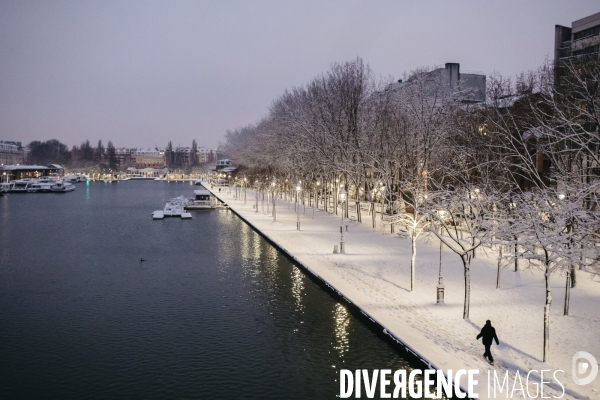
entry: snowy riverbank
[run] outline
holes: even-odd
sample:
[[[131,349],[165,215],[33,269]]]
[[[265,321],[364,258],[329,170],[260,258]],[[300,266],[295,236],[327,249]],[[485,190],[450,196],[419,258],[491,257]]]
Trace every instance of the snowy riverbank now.
[[[487,372],[491,367],[483,358],[483,345],[475,339],[486,319],[490,319],[498,332],[500,346],[493,345],[492,352],[496,360],[494,368],[498,374],[510,371],[509,385],[512,390],[515,373],[518,369],[525,385],[525,375],[532,370],[538,370],[530,375],[530,393],[534,396],[536,388],[531,382],[533,376],[540,383],[540,370],[553,370],[544,374],[545,386],[544,396],[560,396],[562,389],[551,376],[555,370],[564,370],[556,375],[567,393],[561,398],[600,398],[600,377],[586,386],[576,385],[571,378],[572,358],[577,351],[585,351],[600,359],[600,342],[597,337],[600,327],[600,279],[580,272],[577,287],[571,290],[570,316],[563,316],[565,276],[552,277],[552,293],[550,363],[542,363],[543,311],[545,296],[544,278],[540,271],[522,268],[518,273],[506,268],[502,273],[502,289],[496,290],[496,260],[494,255],[478,253],[471,267],[471,321],[462,320],[464,285],[462,265],[458,256],[444,248],[442,255],[443,273],[445,288],[445,306],[435,306],[439,256],[439,240],[425,238],[417,243],[416,292],[410,292],[410,240],[389,233],[389,227],[383,229],[378,219],[376,229],[371,228],[371,218],[363,215],[363,223],[347,222],[350,231],[344,233],[347,254],[333,254],[333,246],[339,243],[340,216],[317,210],[301,206],[301,231],[297,231],[294,204],[278,199],[276,209],[277,222],[266,213],[267,205],[259,201],[258,213],[253,207],[256,202],[253,191],[247,190],[246,201],[234,199],[234,192],[222,187],[222,193],[215,189],[213,193],[264,234],[295,257],[300,262],[319,275],[351,301],[368,313],[395,335],[440,369],[479,369],[481,374],[477,391],[481,398],[487,398]],[[513,398],[523,398],[521,391],[516,391]],[[497,398],[507,398],[503,393]]]

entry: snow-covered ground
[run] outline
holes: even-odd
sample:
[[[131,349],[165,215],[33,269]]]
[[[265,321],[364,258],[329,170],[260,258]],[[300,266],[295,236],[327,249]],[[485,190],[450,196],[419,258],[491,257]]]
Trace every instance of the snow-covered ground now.
[[[253,191],[247,190],[247,201],[234,199],[234,192],[216,191],[212,192],[272,240],[292,254],[303,264],[315,272],[433,364],[442,370],[480,369],[478,392],[481,398],[487,398],[487,372],[491,367],[483,358],[483,345],[475,337],[488,318],[499,333],[500,346],[491,346],[496,363],[493,367],[499,375],[509,369],[509,385],[512,390],[515,374],[518,369],[524,385],[527,372],[537,370],[530,375],[530,396],[534,397],[537,388],[531,381],[534,376],[539,386],[541,370],[552,370],[545,373],[544,396],[561,396],[562,389],[551,376],[555,370],[564,370],[555,375],[565,388],[564,398],[600,398],[600,376],[586,386],[576,385],[572,379],[572,356],[578,351],[585,351],[600,359],[600,279],[579,271],[577,287],[571,290],[570,316],[563,316],[565,275],[552,276],[552,292],[550,362],[542,363],[543,337],[543,309],[545,301],[544,277],[540,271],[526,268],[523,262],[519,273],[509,269],[502,270],[501,289],[496,291],[496,255],[479,252],[471,265],[471,299],[470,320],[462,320],[464,288],[463,267],[458,256],[446,249],[442,251],[442,264],[445,289],[445,306],[436,306],[436,290],[439,260],[439,240],[423,237],[417,245],[416,291],[410,293],[410,240],[389,233],[389,226],[383,228],[378,216],[376,229],[372,228],[370,216],[363,215],[363,223],[347,222],[350,231],[344,233],[347,254],[333,254],[333,246],[339,244],[341,216],[320,211],[301,207],[301,231],[296,230],[296,215],[293,204],[277,199],[276,220],[262,212],[262,201],[257,214],[253,206],[256,202]],[[522,391],[514,391],[514,398],[523,398]],[[497,398],[507,398],[504,393]]]

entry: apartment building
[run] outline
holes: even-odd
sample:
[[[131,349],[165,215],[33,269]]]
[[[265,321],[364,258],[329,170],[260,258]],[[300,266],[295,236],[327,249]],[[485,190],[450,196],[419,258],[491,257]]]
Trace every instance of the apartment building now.
[[[24,163],[24,150],[21,145],[21,142],[7,141],[0,140],[0,165],[15,165]]]

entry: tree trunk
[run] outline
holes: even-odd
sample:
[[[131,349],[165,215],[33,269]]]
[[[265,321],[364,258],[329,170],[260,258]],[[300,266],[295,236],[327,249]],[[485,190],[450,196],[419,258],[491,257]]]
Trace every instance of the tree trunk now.
[[[412,248],[411,257],[411,292],[414,291],[415,287],[415,282],[416,276],[415,278],[416,260],[416,240],[411,234],[411,250]]]
[[[549,262],[547,259],[546,262],[545,281],[546,287],[546,302],[544,308],[544,330],[543,353],[543,362],[549,362],[549,340],[550,318],[550,308],[552,300],[549,281],[550,277],[550,269]]]
[[[571,265],[570,268],[570,276],[571,288],[577,287],[576,286],[576,270],[575,265]]]
[[[374,230],[376,227],[376,218],[375,203],[371,203],[372,222]]]
[[[496,289],[500,289],[501,279],[501,269],[502,249],[502,245],[500,245],[499,248],[499,252],[497,270],[497,282]]]
[[[568,315],[569,309],[570,292],[571,284],[571,278],[570,273],[571,272],[567,271],[566,276],[565,298],[564,307],[564,315]]]
[[[465,289],[464,298],[463,319],[469,319],[470,295],[470,260],[467,255],[463,255],[461,258],[463,262],[464,271]]]
[[[515,238],[514,251],[514,267],[515,267],[514,271],[516,272],[519,270],[518,263],[518,249],[517,238],[515,235],[514,240]]]

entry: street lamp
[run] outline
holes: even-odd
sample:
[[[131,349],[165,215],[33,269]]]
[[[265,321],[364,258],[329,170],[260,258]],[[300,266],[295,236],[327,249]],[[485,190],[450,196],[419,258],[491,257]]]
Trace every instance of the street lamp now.
[[[338,197],[339,195],[339,186],[338,188],[339,179],[335,179],[335,189],[337,193]],[[336,200],[334,210],[335,208],[335,213],[337,216],[338,211],[338,207],[337,202]]]
[[[255,197],[256,201],[255,208],[255,213],[258,213],[258,206],[259,192],[259,188],[258,184],[259,182],[260,181],[256,180],[256,186]]]
[[[320,187],[320,181],[317,181],[316,184],[317,185],[315,197],[315,203],[318,210],[319,207],[318,203],[320,191],[319,185]]]
[[[275,193],[276,189],[275,186],[275,182],[272,182],[271,187],[272,185],[272,203],[273,201],[272,210],[273,220],[275,223],[276,219],[276,212],[275,205],[276,207],[275,200],[276,202]]]
[[[444,292],[445,288],[443,283],[442,270],[442,241],[440,237],[439,267],[439,270],[437,290],[437,304],[444,305]],[[437,210],[441,220],[444,218],[446,211],[444,210]],[[442,226],[439,233],[443,234],[443,228]]]
[[[342,184],[341,190],[339,192],[339,199],[342,205],[342,226],[340,226],[340,252],[341,254],[345,254],[344,241],[343,237],[344,217],[343,207],[346,200],[347,193]]]
[[[300,231],[300,220],[299,205],[297,205],[297,230]],[[297,192],[296,201],[297,204],[298,202],[298,197],[300,193],[301,189],[302,188],[298,185],[296,188]]]

